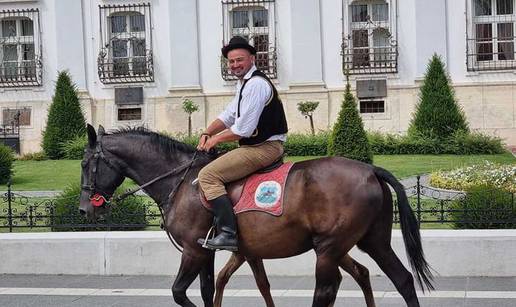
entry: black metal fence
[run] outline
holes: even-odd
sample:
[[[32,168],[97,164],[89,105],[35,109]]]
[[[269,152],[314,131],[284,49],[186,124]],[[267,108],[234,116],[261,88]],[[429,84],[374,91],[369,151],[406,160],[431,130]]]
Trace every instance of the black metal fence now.
[[[161,223],[161,216],[156,205],[150,198],[141,196],[131,197],[124,203],[114,205],[112,211],[105,219],[94,224],[90,223],[78,213],[79,196],[61,197],[29,197],[13,192],[9,183],[6,191],[0,201],[0,232],[41,231],[121,230],[134,230],[157,229]],[[463,193],[440,190],[422,185],[418,177],[414,186],[407,187],[406,191],[411,205],[419,222],[425,227],[430,228],[516,228],[516,206],[514,194],[509,193],[486,196],[487,201],[480,207],[471,206],[468,202],[464,201],[467,196]],[[399,223],[398,211],[395,207],[394,216],[394,223]]]

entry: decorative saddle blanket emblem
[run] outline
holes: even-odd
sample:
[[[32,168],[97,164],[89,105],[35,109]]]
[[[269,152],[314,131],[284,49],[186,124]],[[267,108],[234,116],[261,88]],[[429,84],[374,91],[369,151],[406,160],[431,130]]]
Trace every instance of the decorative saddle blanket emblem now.
[[[246,180],[240,197],[234,206],[235,214],[248,211],[262,211],[279,217],[283,211],[283,202],[284,190],[287,176],[293,164],[292,162],[287,162],[271,172],[250,175]],[[204,197],[201,197],[204,206],[211,209],[211,206],[205,201]]]

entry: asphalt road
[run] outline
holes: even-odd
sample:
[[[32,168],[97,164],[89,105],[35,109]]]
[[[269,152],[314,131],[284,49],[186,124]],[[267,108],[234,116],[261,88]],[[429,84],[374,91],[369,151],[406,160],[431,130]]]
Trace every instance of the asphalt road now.
[[[71,306],[75,307],[134,306],[176,306],[172,298],[170,288],[172,277],[162,276],[59,276],[37,275],[0,275],[0,307],[20,307],[31,306],[44,307]],[[516,307],[516,277],[492,278],[437,278],[435,283],[436,291],[424,295],[419,293],[421,306],[458,307]],[[292,307],[311,306],[314,280],[310,275],[300,277],[271,277],[270,281],[274,299],[277,307]],[[265,306],[251,276],[234,276],[226,288],[223,306],[243,306],[248,307]],[[384,277],[372,277],[372,284],[377,306],[383,307],[406,306],[390,282]],[[345,276],[341,285],[335,306],[365,306],[362,294],[358,287],[350,277]],[[197,280],[189,291],[189,297],[199,306],[203,306]]]

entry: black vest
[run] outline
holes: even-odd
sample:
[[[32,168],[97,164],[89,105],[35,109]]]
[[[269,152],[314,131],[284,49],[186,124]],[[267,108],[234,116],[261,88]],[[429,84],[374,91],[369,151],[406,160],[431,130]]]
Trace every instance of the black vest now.
[[[252,145],[259,144],[265,141],[269,138],[274,135],[287,133],[288,130],[286,118],[282,103],[278,96],[277,90],[276,89],[270,80],[263,72],[256,70],[249,79],[245,80],[240,90],[237,113],[237,118],[240,117],[240,103],[242,99],[242,92],[247,82],[253,77],[258,76],[263,78],[272,86],[272,98],[266,104],[260,116],[257,127],[251,136],[239,140],[239,145]]]

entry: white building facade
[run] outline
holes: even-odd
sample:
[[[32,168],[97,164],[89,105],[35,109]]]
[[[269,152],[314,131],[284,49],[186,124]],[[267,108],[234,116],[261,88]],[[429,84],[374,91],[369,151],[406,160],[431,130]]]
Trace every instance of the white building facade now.
[[[0,92],[1,124],[10,125],[15,119],[20,125],[21,153],[38,151],[58,71],[68,70],[78,88],[87,122],[109,128],[143,125],[157,131],[186,132],[188,121],[181,105],[187,97],[200,106],[200,111],[193,114],[193,130],[201,130],[214,119],[232,97],[235,82],[225,67],[219,49],[234,35],[246,36],[258,51],[256,64],[274,80],[283,101],[291,131],[308,131],[309,123],[296,108],[300,101],[320,101],[314,116],[315,129],[329,129],[336,118],[341,104],[346,78],[343,71],[349,71],[351,85],[356,91],[362,116],[368,129],[403,134],[407,129],[418,98],[419,88],[430,57],[435,53],[441,56],[450,75],[458,103],[462,106],[472,129],[502,137],[510,145],[516,145],[516,65],[515,52],[516,0],[195,0],[0,0]]]

